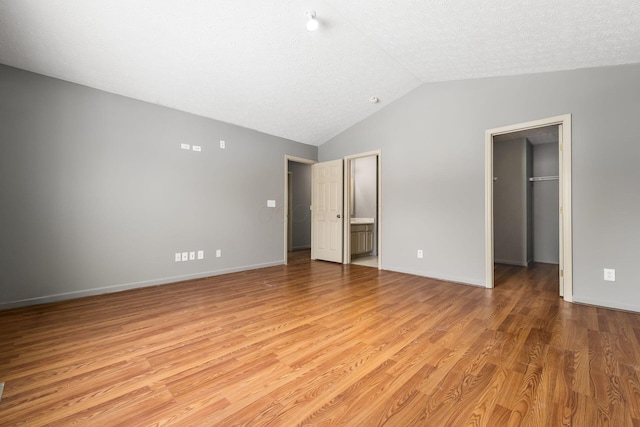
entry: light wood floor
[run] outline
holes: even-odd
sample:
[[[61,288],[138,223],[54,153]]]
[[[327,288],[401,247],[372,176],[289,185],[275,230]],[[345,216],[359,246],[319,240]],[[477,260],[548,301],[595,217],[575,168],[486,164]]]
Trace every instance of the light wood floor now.
[[[497,266],[494,291],[370,268],[308,261],[302,253],[288,265],[23,309],[0,312],[0,382],[6,382],[0,408],[0,425],[56,425],[127,426],[142,425],[231,426],[238,425],[461,426],[640,426],[640,315],[566,303],[557,297],[556,266],[540,264],[530,269]]]

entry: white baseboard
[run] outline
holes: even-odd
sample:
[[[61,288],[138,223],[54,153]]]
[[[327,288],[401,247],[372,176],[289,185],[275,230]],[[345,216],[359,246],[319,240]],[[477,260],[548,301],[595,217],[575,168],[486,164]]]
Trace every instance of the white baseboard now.
[[[22,307],[49,303],[62,301],[103,294],[118,292],[133,289],[168,284],[188,280],[208,277],[237,272],[251,270],[285,264],[283,260],[272,262],[250,265],[218,270],[196,273],[185,275],[168,277],[149,280],[89,289],[55,294],[1,303],[0,304],[0,310],[4,310]]]
[[[551,264],[555,264],[557,265],[559,264],[559,260],[557,259],[534,259],[534,262],[539,263]]]
[[[613,301],[607,301],[597,300],[589,298],[584,298],[577,296],[574,293],[573,298],[573,303],[584,304],[594,306],[622,310],[636,312],[640,312],[640,306],[624,303]]]
[[[510,265],[526,267],[528,267],[528,263],[526,262],[518,261],[504,260],[494,259],[494,263]]]
[[[484,281],[478,281],[473,279],[454,276],[443,275],[427,273],[420,271],[389,266],[385,265],[380,269],[386,270],[420,276],[444,281],[451,282],[458,284],[474,286],[481,287],[485,287]]]

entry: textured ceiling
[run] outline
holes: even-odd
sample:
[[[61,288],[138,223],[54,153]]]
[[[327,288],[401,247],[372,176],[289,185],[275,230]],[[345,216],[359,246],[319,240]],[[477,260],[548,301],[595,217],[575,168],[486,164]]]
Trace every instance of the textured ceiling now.
[[[317,146],[425,82],[530,73],[640,62],[640,0],[595,1],[591,0],[440,0],[434,1],[348,0],[182,0],[0,0],[0,63],[227,122]],[[305,29],[307,8],[315,10],[322,26],[312,34]],[[379,104],[368,103],[373,95],[381,99]]]
[[[508,141],[521,138],[527,138],[532,145],[536,145],[559,142],[559,125],[552,125],[550,126],[542,127],[513,132],[494,136],[493,139],[494,142]]]

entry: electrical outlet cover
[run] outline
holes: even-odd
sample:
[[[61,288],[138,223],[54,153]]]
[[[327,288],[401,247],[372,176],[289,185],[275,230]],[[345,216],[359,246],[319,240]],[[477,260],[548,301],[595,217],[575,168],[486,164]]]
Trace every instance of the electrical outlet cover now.
[[[188,252],[183,252],[182,255],[182,261],[188,261],[188,254],[189,256]]]
[[[181,258],[181,253],[175,253],[175,262],[180,262],[182,257]]]
[[[199,260],[203,260],[204,258],[204,250],[199,250],[197,254],[197,259]]]
[[[604,269],[604,280],[607,281],[615,281],[615,269]]]

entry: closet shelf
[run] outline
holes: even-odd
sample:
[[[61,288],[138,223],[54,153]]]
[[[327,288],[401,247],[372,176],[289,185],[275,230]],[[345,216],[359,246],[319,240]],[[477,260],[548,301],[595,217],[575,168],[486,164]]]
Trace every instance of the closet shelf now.
[[[542,176],[538,177],[530,177],[529,180],[530,182],[547,181],[555,180],[559,180],[559,176]]]

